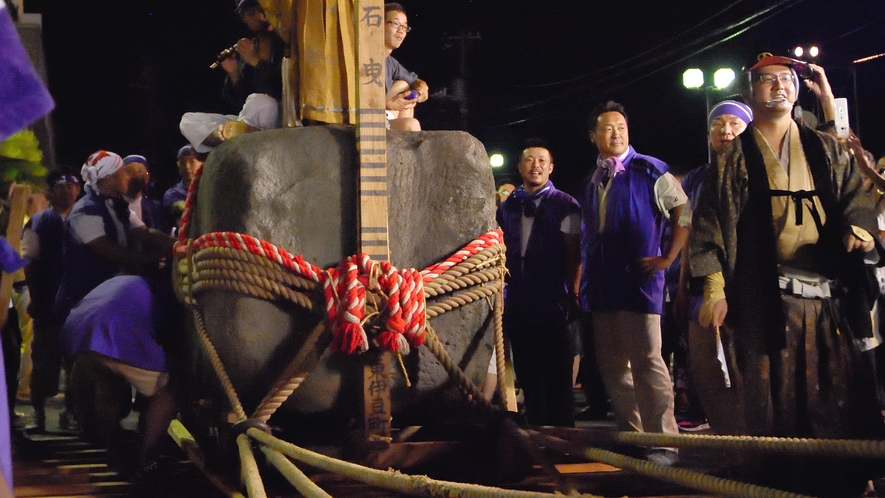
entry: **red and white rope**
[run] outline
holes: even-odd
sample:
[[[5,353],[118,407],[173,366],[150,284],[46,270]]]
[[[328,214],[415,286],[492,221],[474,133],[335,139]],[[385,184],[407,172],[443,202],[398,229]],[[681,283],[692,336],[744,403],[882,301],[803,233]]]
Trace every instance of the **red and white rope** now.
[[[383,329],[374,338],[379,348],[407,355],[411,346],[417,347],[423,344],[427,325],[424,284],[432,281],[447,270],[485,249],[501,243],[502,233],[499,229],[487,233],[466,245],[444,261],[432,265],[421,271],[414,269],[397,269],[387,261],[374,262],[364,253],[347,257],[337,267],[324,270],[308,262],[300,255],[294,255],[270,243],[245,234],[233,232],[213,232],[202,235],[191,243],[192,255],[204,249],[223,247],[250,253],[268,259],[300,276],[323,286],[326,314],[333,334],[332,349],[350,354],[365,351],[369,348],[369,339],[364,327],[367,293],[381,294],[386,302],[378,306],[380,313],[386,312]],[[186,257],[189,227],[198,184],[202,171],[202,166],[197,172],[190,186],[179,230],[176,254],[179,258]]]

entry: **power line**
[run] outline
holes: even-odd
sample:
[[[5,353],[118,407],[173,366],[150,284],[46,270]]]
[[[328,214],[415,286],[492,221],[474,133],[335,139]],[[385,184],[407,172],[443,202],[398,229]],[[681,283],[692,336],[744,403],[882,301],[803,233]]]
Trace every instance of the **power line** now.
[[[705,40],[761,17],[742,29],[677,59],[654,68],[629,81],[580,100],[581,104],[596,98],[601,94],[609,93],[635,83],[739,36],[804,0],[784,0],[773,6],[769,7],[725,28],[721,28],[715,31],[710,35],[706,35],[700,39]],[[575,93],[585,92],[595,85],[591,84],[570,89],[549,97],[509,109],[503,112],[512,112],[533,107],[553,101],[558,100]],[[697,45],[697,41],[683,47],[670,50],[662,55],[610,77],[603,78],[602,81],[611,80],[663,60],[693,45]],[[490,125],[494,128],[504,127],[531,121],[549,114],[555,110],[550,110],[539,114],[499,125]],[[573,107],[574,102],[568,104]]]
[[[607,72],[636,60],[644,57],[648,54],[672,43],[677,40],[686,36],[691,32],[715,19],[740,4],[743,0],[738,0],[731,3],[723,9],[690,28],[670,38],[669,39],[631,57],[613,64],[605,68],[596,70],[591,72],[566,79],[552,82],[535,84],[515,85],[504,85],[513,88],[539,88],[556,86],[582,80]]]

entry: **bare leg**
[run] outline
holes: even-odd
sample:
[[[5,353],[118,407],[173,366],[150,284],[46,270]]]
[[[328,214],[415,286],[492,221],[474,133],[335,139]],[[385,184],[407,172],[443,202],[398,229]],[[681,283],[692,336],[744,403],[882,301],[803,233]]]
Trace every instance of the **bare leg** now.
[[[400,131],[421,131],[420,123],[417,119],[413,118],[397,118],[389,121],[391,130]]]
[[[168,438],[167,429],[176,412],[175,398],[172,388],[167,384],[148,399],[147,409],[143,415],[146,419],[144,441],[141,453],[141,466],[149,465],[157,460],[162,443]]]

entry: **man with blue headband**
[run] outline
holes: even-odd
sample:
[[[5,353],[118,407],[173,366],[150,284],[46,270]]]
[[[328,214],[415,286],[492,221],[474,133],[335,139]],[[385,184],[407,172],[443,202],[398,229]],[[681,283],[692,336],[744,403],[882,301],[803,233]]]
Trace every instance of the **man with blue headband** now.
[[[683,252],[682,265],[673,265],[679,277],[676,304],[678,314],[687,312],[688,326],[687,339],[691,378],[704,412],[712,430],[720,434],[743,434],[743,423],[738,389],[733,383],[728,367],[730,357],[725,353],[731,349],[727,334],[719,328],[699,325],[698,314],[703,297],[703,286],[692,282],[688,277],[688,266],[685,262],[688,256],[688,247]],[[736,100],[725,100],[713,105],[708,117],[708,137],[711,148],[716,154],[742,133],[753,120],[753,113],[749,106]],[[709,167],[708,163],[687,173],[682,179],[682,186],[689,198],[689,204],[692,212],[696,210],[705,172]]]

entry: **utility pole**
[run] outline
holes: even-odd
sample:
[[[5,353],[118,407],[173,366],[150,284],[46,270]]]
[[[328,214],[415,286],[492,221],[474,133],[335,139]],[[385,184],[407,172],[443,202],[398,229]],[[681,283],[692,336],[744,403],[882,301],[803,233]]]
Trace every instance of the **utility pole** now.
[[[468,61],[468,42],[481,40],[481,33],[469,33],[462,30],[458,35],[445,37],[446,46],[449,47],[457,43],[459,51],[459,69],[458,76],[452,83],[452,92],[451,99],[459,104],[460,122],[459,127],[463,130],[468,130],[468,117],[469,111],[467,85]]]

